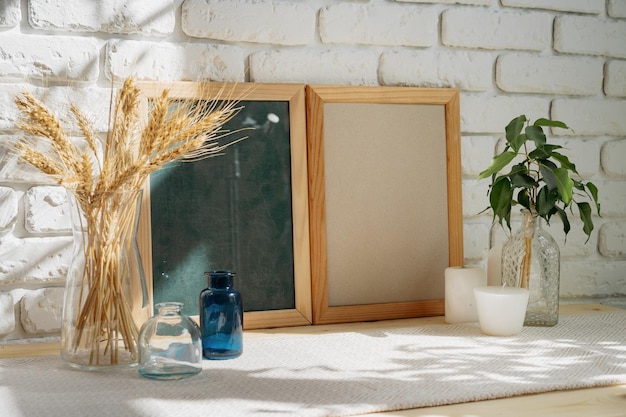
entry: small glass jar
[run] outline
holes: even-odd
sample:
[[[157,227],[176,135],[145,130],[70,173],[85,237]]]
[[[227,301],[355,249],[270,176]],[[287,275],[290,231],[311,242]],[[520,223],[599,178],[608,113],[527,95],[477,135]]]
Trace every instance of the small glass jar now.
[[[243,342],[243,312],[242,299],[238,290],[232,286],[234,273],[229,271],[212,271],[204,274],[209,275],[209,286],[201,292],[199,299],[200,311],[200,324],[202,339],[202,348],[203,356],[208,359],[232,359],[241,355]]]
[[[183,303],[171,302],[156,304],[157,314],[145,321],[139,333],[139,357],[138,372],[145,377],[155,379],[180,379],[197,374],[202,371],[202,348],[199,329],[196,323],[189,317],[181,314]]]

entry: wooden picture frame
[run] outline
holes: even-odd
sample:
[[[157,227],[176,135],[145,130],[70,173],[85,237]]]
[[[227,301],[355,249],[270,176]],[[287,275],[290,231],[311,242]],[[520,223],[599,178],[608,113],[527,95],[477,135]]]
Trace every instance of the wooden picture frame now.
[[[244,329],[308,325],[312,322],[308,209],[308,196],[305,113],[305,86],[299,84],[217,83],[185,82],[138,82],[146,107],[150,99],[159,96],[164,89],[168,89],[170,98],[178,100],[208,100],[225,99],[239,101],[253,105],[278,105],[288,108],[288,155],[283,157],[288,162],[281,165],[281,175],[291,187],[291,217],[293,244],[293,273],[291,277],[275,277],[275,279],[293,280],[293,292],[293,306],[286,308],[265,307],[252,311],[244,311]],[[155,270],[154,265],[153,239],[157,225],[152,224],[156,214],[151,207],[151,186],[147,184],[144,191],[143,208],[140,220],[138,240],[149,285],[150,303],[154,303],[153,292],[153,277],[161,272]],[[213,201],[202,192],[196,192],[191,195],[185,195],[185,191],[181,189],[174,199],[207,199],[208,206]],[[253,290],[247,294],[242,291],[245,310],[247,297],[249,302],[255,295]],[[241,289],[241,280],[251,278],[244,276],[235,276],[235,286]],[[204,286],[193,289],[191,296],[197,298]],[[226,149],[225,153],[231,152],[234,147],[253,140],[247,139]],[[205,270],[197,269],[192,274],[203,277]],[[177,213],[178,216],[193,216],[195,213]],[[171,233],[185,233],[184,229],[179,228]],[[248,132],[242,132],[240,136],[253,135]],[[207,265],[207,269],[217,269]],[[263,145],[257,144],[257,149]],[[193,162],[187,165],[197,164]],[[178,301],[171,299],[166,301]]]
[[[463,265],[463,230],[461,185],[459,92],[454,89],[430,89],[403,87],[371,87],[310,85],[306,87],[311,254],[313,325],[439,315],[444,315],[444,267]],[[436,287],[435,295],[421,294],[420,284],[425,288]]]

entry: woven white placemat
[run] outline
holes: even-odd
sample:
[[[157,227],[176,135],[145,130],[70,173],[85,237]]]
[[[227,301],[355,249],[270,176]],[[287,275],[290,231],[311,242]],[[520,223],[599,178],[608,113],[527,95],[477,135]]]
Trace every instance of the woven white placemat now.
[[[98,416],[192,417],[197,416],[339,416],[499,398],[532,393],[626,383],[626,312],[565,317],[553,328],[525,327],[520,335],[512,337],[493,337],[482,335],[477,324],[464,324],[296,337],[285,339],[258,339],[247,342],[239,359],[224,361],[204,361],[204,371],[197,376],[179,381],[155,381],[142,378],[133,370],[102,372],[88,372],[71,369],[57,357],[41,357],[0,360],[0,416],[22,417],[39,415],[73,417]]]

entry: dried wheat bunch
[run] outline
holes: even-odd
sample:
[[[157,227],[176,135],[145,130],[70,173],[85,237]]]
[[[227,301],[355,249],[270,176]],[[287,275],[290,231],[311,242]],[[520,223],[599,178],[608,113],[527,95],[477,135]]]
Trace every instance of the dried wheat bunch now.
[[[42,152],[31,140],[25,139],[17,143],[16,150],[23,160],[56,179],[58,183],[71,190],[74,199],[84,218],[81,228],[87,232],[81,237],[85,263],[76,304],[69,307],[78,311],[75,323],[63,342],[64,350],[73,351],[88,350],[89,366],[119,363],[118,348],[121,343],[131,356],[136,356],[136,341],[138,330],[132,316],[123,276],[131,273],[120,269],[124,256],[130,245],[124,237],[131,233],[137,214],[137,206],[129,200],[137,198],[116,192],[140,190],[152,172],[175,160],[192,161],[216,155],[238,140],[222,145],[217,140],[227,134],[223,127],[241,108],[236,101],[224,100],[181,102],[169,98],[167,89],[149,105],[147,120],[142,119],[140,113],[141,104],[140,91],[132,78],[128,78],[111,104],[108,132],[103,154],[99,156],[98,138],[87,118],[76,106],[71,106],[71,111],[88,145],[82,149],[73,144],[63,130],[60,122],[48,108],[29,93],[24,93],[15,100],[22,117],[17,125],[28,134],[45,139],[51,145],[52,153]]]
[[[30,140],[24,139],[17,144],[16,150],[23,159],[43,172],[54,177],[58,182],[66,187],[95,195],[102,192],[140,188],[152,172],[175,160],[195,160],[217,155],[236,141],[220,145],[217,140],[225,134],[221,127],[241,109],[237,102],[226,99],[213,101],[181,102],[168,97],[168,91],[164,90],[161,96],[152,100],[146,123],[142,124],[140,114],[140,92],[133,79],[128,77],[124,83],[111,108],[108,133],[102,160],[97,157],[98,139],[86,116],[75,106],[71,106],[71,111],[88,145],[87,149],[81,150],[69,140],[56,116],[42,103],[27,92],[16,98],[15,102],[23,117],[18,122],[18,127],[33,136],[46,139],[52,146],[53,155],[43,154]]]

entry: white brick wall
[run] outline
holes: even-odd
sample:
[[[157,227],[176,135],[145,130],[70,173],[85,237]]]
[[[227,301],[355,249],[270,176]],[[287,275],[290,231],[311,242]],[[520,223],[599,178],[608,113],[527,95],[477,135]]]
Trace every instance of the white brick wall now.
[[[29,292],[20,300],[21,324],[28,335],[47,334],[61,331],[61,323],[63,296],[64,288],[44,288]]]
[[[172,44],[160,42],[125,40],[113,40],[107,43],[106,52],[108,58],[106,69],[107,77],[115,79],[123,79],[137,73],[141,73],[144,80],[188,80],[192,81],[205,80],[217,80],[231,82],[245,82],[245,63],[243,50],[237,47],[221,45],[199,44]]]
[[[622,258],[617,258],[608,263],[604,259],[592,260],[587,259],[583,260],[571,260],[568,262],[563,262],[561,266],[561,272],[560,293],[562,297],[576,297],[581,295],[592,296],[602,296],[606,294],[621,294],[626,284],[626,276],[623,269],[626,268],[626,261]]]
[[[250,58],[250,80],[256,82],[277,82],[323,84],[368,85],[376,85],[378,80],[377,74],[379,54],[366,50],[331,50],[314,48],[314,49],[294,51],[280,50],[269,50],[253,53]]]
[[[270,2],[215,0],[188,0],[183,3],[182,10],[182,29],[188,35],[194,37],[229,41],[262,43],[284,45],[305,45],[311,43],[315,36],[315,23],[316,9],[303,2]]]
[[[605,4],[605,0],[501,0],[503,6],[507,6],[524,8],[541,9],[594,14],[601,14],[604,10]]]
[[[471,133],[502,133],[505,126],[511,119],[521,114],[526,114],[527,117],[533,120],[542,117],[546,118],[550,116],[550,99],[543,97],[495,95],[487,94],[462,94],[461,99],[461,128],[462,132]]]
[[[563,146],[568,155],[571,155],[571,160],[576,166],[578,172],[582,178],[591,179],[595,179],[600,171],[600,155],[602,143],[595,138],[590,139],[583,137],[551,137],[551,142],[558,145]],[[554,131],[561,133],[558,129]]]
[[[608,0],[608,16],[615,18],[626,18],[626,2],[622,0]]]
[[[144,80],[207,80],[249,82],[450,87],[461,90],[461,107],[464,238],[466,264],[485,264],[490,242],[502,242],[507,235],[499,226],[491,227],[491,213],[480,213],[487,204],[488,181],[476,181],[476,174],[486,167],[502,141],[504,127],[515,115],[526,114],[529,118],[548,117],[565,121],[574,131],[551,131],[554,142],[564,146],[583,177],[599,185],[603,218],[594,218],[597,227],[586,245],[580,220],[572,219],[573,229],[562,249],[561,295],[566,297],[626,294],[626,33],[626,1],[618,0],[347,0],[338,3],[325,0],[228,1],[224,0],[154,0],[149,2],[60,0],[4,0],[0,9],[0,229],[0,343],[58,336],[64,279],[70,261],[72,244],[64,192],[47,178],[20,163],[6,150],[19,137],[15,125],[18,115],[12,99],[22,91],[30,91],[65,117],[70,101],[80,106],[101,133],[106,131],[111,82],[133,75]],[[555,220],[549,229],[562,243],[561,225]],[[65,118],[66,125],[72,129],[72,120]]]
[[[569,57],[548,57],[525,54],[507,54],[499,56],[496,66],[496,80],[498,87],[507,92],[573,95],[594,95],[601,92],[604,75],[604,61],[597,59],[585,59]]]
[[[434,45],[437,41],[437,29],[438,17],[435,8],[413,7],[406,6],[401,8],[390,5],[374,5],[358,3],[343,3],[325,7],[320,11],[319,20],[319,29],[322,42],[327,43],[402,46],[411,46],[426,47]]]
[[[20,5],[20,0],[4,0],[2,13],[0,13],[0,27],[11,27],[15,26],[19,23],[20,19],[21,10]]]
[[[504,50],[511,49],[541,51],[550,48],[552,39],[552,24],[553,18],[549,13],[533,12],[502,12],[479,8],[456,8],[444,11],[442,15],[442,41],[444,45],[454,47],[461,47],[483,49],[500,49]]]
[[[462,175],[469,177],[475,177],[487,167],[489,166],[491,160],[495,153],[497,138],[490,136],[463,136],[461,142]]]
[[[428,3],[451,4],[457,4],[476,5],[489,6],[495,4],[498,0],[441,0],[437,1],[429,0],[396,0],[401,2],[424,3]]]
[[[0,236],[4,234],[3,232],[10,230],[14,225],[17,219],[18,209],[18,200],[17,193],[10,187],[0,186]]]
[[[613,218],[622,218],[624,210],[626,206],[626,196],[623,178],[622,179],[600,180],[595,180],[594,182],[599,188],[603,190],[603,193],[601,201],[602,207],[602,214],[605,220]]]
[[[482,52],[467,52],[463,51],[451,52],[435,52],[428,50],[403,50],[386,52],[381,55],[379,72],[381,83],[385,85],[408,85],[424,87],[452,87],[468,91],[488,91],[493,85],[493,54]],[[463,67],[463,71],[458,70]]]
[[[567,131],[562,132],[579,135],[602,135],[623,136],[626,128],[626,100],[620,99],[593,99],[555,99],[552,104],[552,108],[551,117],[557,120],[570,121],[567,123],[573,130],[573,132]]]
[[[55,81],[66,80],[93,82],[97,81],[98,75],[98,67],[93,65],[99,53],[99,46],[96,40],[88,38],[65,36],[46,36],[38,35],[9,34],[3,36],[0,45],[0,76],[7,81],[14,80],[42,79]]]
[[[32,233],[71,232],[71,222],[69,216],[69,205],[67,195],[64,188],[57,186],[37,186],[29,188],[24,198],[25,212],[25,227],[27,231]]]
[[[608,222],[602,225],[602,229],[600,235],[599,249],[601,254],[607,257],[619,257],[623,258],[626,257],[626,222]]]
[[[101,2],[78,0],[53,1],[45,0],[29,0],[28,16],[30,25],[36,29],[81,32],[98,32],[122,34],[140,34],[146,36],[164,36],[173,32],[175,28],[175,13],[182,0],[151,0],[147,2],[130,2],[126,0],[107,0],[105,5]]]
[[[68,236],[58,237],[35,237],[21,238],[7,236],[0,238],[0,287],[4,286],[8,288],[23,284],[38,285],[63,284],[68,270],[72,249],[72,238]]]
[[[607,96],[611,96],[626,97],[626,61],[609,61],[605,67],[605,74],[604,91]]]
[[[62,87],[58,86],[47,88],[34,87],[23,83],[15,84],[5,84],[5,88],[0,92],[0,131],[14,128],[19,115],[14,103],[14,98],[26,90],[38,98],[54,111],[66,128],[73,133],[78,131],[73,117],[69,115],[69,103],[73,103],[79,107],[92,123],[95,130],[105,132],[109,123],[107,117],[110,98],[110,89],[91,86],[84,88],[75,88],[72,81],[72,87]],[[11,138],[8,137],[0,137],[0,142],[5,142]]]
[[[620,58],[626,58],[626,42],[623,41],[626,37],[626,22],[622,21],[618,21],[604,20],[593,17],[564,15],[556,18],[554,29],[554,47],[556,51],[566,53],[596,55]]]
[[[626,141],[625,139],[606,142],[602,149],[601,156],[602,166],[604,170],[604,173],[611,177],[622,178],[626,177]]]

